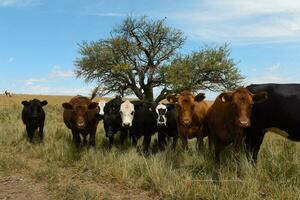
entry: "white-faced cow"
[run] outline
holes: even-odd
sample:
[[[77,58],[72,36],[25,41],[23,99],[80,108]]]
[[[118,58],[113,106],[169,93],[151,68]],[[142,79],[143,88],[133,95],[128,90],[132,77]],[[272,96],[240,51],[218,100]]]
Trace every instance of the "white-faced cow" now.
[[[99,119],[102,120],[104,116],[104,108],[106,104],[106,101],[102,100],[101,99],[98,103],[99,113]]]
[[[168,138],[172,137],[173,141],[172,148],[175,150],[178,137],[178,132],[176,120],[176,105],[174,104],[165,104],[159,103],[161,104],[157,105],[155,111],[157,115],[158,138],[158,143],[160,150],[163,150],[166,144],[166,138]]]
[[[126,101],[120,106],[122,107],[120,111],[121,111],[122,120],[122,126],[127,128],[130,130],[130,134],[133,141],[133,144],[136,145],[137,144],[137,140],[142,136],[144,136],[143,143],[143,150],[145,154],[149,154],[149,148],[151,140],[151,136],[157,131],[157,124],[156,115],[154,111],[156,105],[149,103],[140,101],[136,101],[132,102]]]

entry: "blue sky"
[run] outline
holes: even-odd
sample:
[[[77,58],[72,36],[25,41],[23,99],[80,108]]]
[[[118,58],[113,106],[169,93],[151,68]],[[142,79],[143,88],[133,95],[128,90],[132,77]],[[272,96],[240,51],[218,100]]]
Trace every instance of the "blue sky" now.
[[[55,94],[65,95],[88,94],[95,85],[87,84],[82,79],[76,79],[73,72],[75,58],[79,56],[77,43],[83,40],[95,40],[107,37],[112,28],[119,23],[128,15],[146,15],[154,19],[167,18],[167,24],[175,28],[181,29],[188,38],[185,45],[181,51],[186,53],[198,49],[205,44],[222,44],[226,42],[230,43],[233,59],[239,62],[238,67],[246,77],[245,84],[271,82],[285,83],[292,82],[300,82],[300,70],[299,66],[300,60],[300,1],[288,0],[283,1],[273,0],[218,0],[214,1],[206,0],[154,0],[150,1],[144,0],[58,0],[0,0],[0,91],[9,90],[15,93]]]

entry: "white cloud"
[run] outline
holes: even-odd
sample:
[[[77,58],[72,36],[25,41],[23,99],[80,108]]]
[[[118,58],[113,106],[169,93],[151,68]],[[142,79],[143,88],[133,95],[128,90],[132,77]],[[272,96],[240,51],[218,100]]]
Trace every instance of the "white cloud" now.
[[[23,7],[37,5],[41,3],[41,1],[39,0],[0,0],[0,7]]]
[[[34,78],[30,78],[22,81],[25,85],[30,86],[34,85],[36,83],[44,83],[50,81],[48,79],[44,78],[38,78],[40,79]]]
[[[13,63],[15,60],[15,58],[14,57],[10,57],[7,62],[9,63]]]
[[[76,75],[74,73],[73,70],[66,70],[60,69],[62,68],[58,65],[54,65],[52,69],[49,74],[49,77],[54,78],[63,78],[72,77]]]
[[[273,74],[277,72],[279,70],[280,64],[275,64],[269,67],[266,67],[265,69],[268,73],[272,73]]]
[[[180,10],[169,13],[157,14],[161,16],[166,16],[170,19],[177,21],[180,25],[182,29],[189,33],[192,37],[212,41],[218,41],[222,42],[226,41],[239,42],[255,42],[300,41],[300,1],[288,0],[284,1],[278,0],[250,0],[246,1],[234,0],[220,0],[214,1],[204,0],[186,10]]]
[[[246,85],[251,84],[270,83],[288,83],[295,82],[293,83],[299,82],[299,80],[291,75],[290,75],[286,73],[285,74],[284,67],[281,67],[280,64],[274,64],[274,65],[267,67],[263,68],[263,67],[256,71],[255,75],[251,75],[250,77],[246,78]]]

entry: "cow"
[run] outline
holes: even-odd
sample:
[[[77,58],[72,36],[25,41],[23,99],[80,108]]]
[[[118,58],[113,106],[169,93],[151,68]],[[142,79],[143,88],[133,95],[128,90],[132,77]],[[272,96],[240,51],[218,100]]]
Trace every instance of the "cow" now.
[[[174,95],[170,95],[167,97],[168,101],[176,103],[177,111],[177,117],[176,117],[179,134],[182,142],[183,147],[186,151],[188,148],[188,139],[197,138],[197,150],[201,150],[203,143],[203,139],[206,135],[202,130],[202,126],[204,118],[208,109],[208,104],[204,101],[205,97],[205,94],[201,93],[195,96],[188,90],[183,90],[180,94]]]
[[[107,102],[104,107],[104,112],[103,123],[106,137],[109,138],[109,146],[112,147],[114,140],[114,135],[118,132],[120,132],[120,141],[121,145],[123,145],[127,136],[127,131],[126,129],[122,127],[122,122],[120,112],[120,107],[123,102],[122,98],[120,96],[116,96],[115,98]]]
[[[128,102],[130,101],[126,101],[121,105],[121,109],[120,111],[122,118],[122,126],[125,128],[129,129],[131,138],[132,138],[133,143],[136,147],[137,143],[137,142],[140,137],[144,136],[143,143],[143,151],[145,155],[149,155],[149,147],[151,142],[151,138],[154,133],[157,132],[157,123],[155,111],[154,112],[156,105],[154,102],[148,103],[149,102],[136,101]]]
[[[251,160],[255,163],[257,160],[257,156],[265,134],[268,130],[281,135],[293,141],[300,141],[300,96],[300,84],[256,84],[247,86],[247,89],[253,93],[265,91],[268,93],[268,99],[260,104],[254,105],[253,110],[251,117],[251,127],[246,129],[246,146],[251,156]]]
[[[91,146],[95,146],[95,138],[97,126],[99,122],[98,113],[99,113],[98,104],[97,102],[92,102],[96,95],[98,88],[95,88],[90,98],[83,96],[77,96],[73,97],[70,101],[62,104],[63,108],[64,108],[63,117],[65,125],[70,129],[71,129],[73,137],[73,141],[76,147],[79,148],[81,144],[81,139],[80,134],[83,138],[83,145],[86,145],[87,141],[87,137],[89,134],[89,143]]]
[[[6,89],[4,93],[7,97],[12,97],[12,93],[7,91]]]
[[[22,120],[26,127],[27,134],[30,142],[32,142],[35,130],[39,127],[39,135],[42,142],[43,140],[44,135],[43,131],[45,119],[45,113],[42,107],[48,104],[47,100],[41,101],[37,99],[32,99],[34,100],[26,101],[22,101],[22,103],[24,107],[22,111]]]
[[[243,146],[243,141],[245,134],[244,128],[249,127],[251,124],[250,117],[253,104],[256,104],[264,101],[267,97],[267,92],[260,92],[255,94],[251,93],[248,89],[244,88],[240,88],[232,92],[226,92],[219,95],[216,99],[213,104],[209,109],[206,116],[203,128],[208,135],[209,143],[213,145],[215,152],[215,160],[218,165],[220,164],[220,154],[223,149],[230,144],[233,143],[235,150],[240,151]]]
[[[175,149],[176,147],[178,136],[178,132],[176,118],[176,105],[174,104],[165,104],[159,103],[156,107],[155,111],[157,115],[158,138],[158,145],[160,150],[164,150],[166,143],[166,137],[168,138],[172,137],[173,139],[172,148]]]
[[[98,102],[99,116],[99,120],[102,120],[104,117],[104,109],[106,102],[107,101],[101,100]]]

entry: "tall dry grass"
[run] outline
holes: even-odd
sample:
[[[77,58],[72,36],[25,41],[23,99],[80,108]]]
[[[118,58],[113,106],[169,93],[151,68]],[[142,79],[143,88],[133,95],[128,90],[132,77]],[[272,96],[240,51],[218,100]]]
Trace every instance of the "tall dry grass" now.
[[[51,97],[45,96],[39,98],[48,100],[50,104],[45,107],[46,114],[45,137],[44,142],[40,143],[37,136],[33,144],[29,144],[26,139],[25,130],[21,120],[21,114],[22,107],[20,103],[23,99],[31,99],[33,96],[15,96],[9,99],[0,95],[0,170],[8,174],[23,173],[32,177],[38,181],[46,183],[48,188],[57,199],[110,199],[110,197],[103,195],[103,191],[98,190],[96,186],[102,184],[120,184],[133,189],[137,188],[151,192],[153,198],[168,199],[273,199],[300,199],[300,144],[272,134],[266,136],[259,155],[259,160],[256,168],[249,163],[244,155],[241,155],[242,178],[237,176],[237,163],[229,148],[222,154],[222,165],[220,171],[220,183],[214,183],[212,179],[215,168],[212,154],[206,150],[201,154],[195,152],[194,141],[189,143],[190,151],[184,152],[179,146],[174,152],[170,147],[165,151],[146,157],[137,154],[135,149],[131,147],[129,142],[123,147],[117,144],[110,151],[107,147],[107,141],[104,135],[101,122],[98,128],[95,148],[83,148],[77,151],[72,144],[71,132],[63,125],[61,103],[69,99],[69,97]]]

